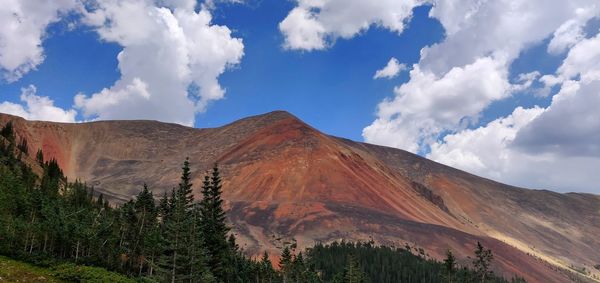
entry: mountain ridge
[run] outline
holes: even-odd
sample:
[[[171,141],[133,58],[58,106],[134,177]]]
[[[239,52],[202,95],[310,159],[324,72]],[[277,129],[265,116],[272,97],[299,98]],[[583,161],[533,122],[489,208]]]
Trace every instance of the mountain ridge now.
[[[80,124],[33,122],[0,113],[0,122],[14,121],[18,134],[28,139],[31,151],[42,148],[46,156],[56,158],[69,177],[86,180],[115,201],[124,201],[136,194],[143,183],[148,183],[158,196],[161,191],[167,191],[177,177],[180,161],[188,155],[195,168],[194,183],[199,184],[202,171],[209,169],[216,160],[224,173],[224,197],[230,210],[230,217],[235,229],[248,251],[258,252],[262,249],[276,250],[281,243],[276,238],[295,238],[302,247],[315,242],[346,238],[350,240],[365,240],[372,238],[380,242],[398,245],[407,242],[423,247],[433,256],[440,258],[449,246],[463,257],[473,251],[474,241],[479,240],[492,247],[497,256],[501,272],[518,273],[535,282],[567,282],[566,272],[554,272],[552,268],[567,269],[570,264],[589,267],[600,261],[590,250],[598,250],[600,243],[592,237],[600,232],[600,196],[574,193],[563,194],[540,190],[530,190],[509,186],[431,161],[402,150],[357,142],[324,134],[284,110],[248,117],[217,128],[197,129],[179,125],[146,120],[106,121]]]

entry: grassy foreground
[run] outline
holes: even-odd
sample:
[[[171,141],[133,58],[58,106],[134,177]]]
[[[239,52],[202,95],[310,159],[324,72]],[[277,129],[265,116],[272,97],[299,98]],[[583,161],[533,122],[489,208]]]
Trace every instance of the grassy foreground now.
[[[34,266],[29,264],[18,261],[13,260],[2,256],[0,256],[0,282],[66,282],[61,280],[60,280],[54,276],[52,271],[48,269]]]
[[[61,264],[47,268],[40,267],[19,261],[5,257],[0,256],[0,282],[82,282],[93,283],[110,282],[127,283],[135,281],[120,274],[108,271],[102,268],[77,265],[70,263]]]

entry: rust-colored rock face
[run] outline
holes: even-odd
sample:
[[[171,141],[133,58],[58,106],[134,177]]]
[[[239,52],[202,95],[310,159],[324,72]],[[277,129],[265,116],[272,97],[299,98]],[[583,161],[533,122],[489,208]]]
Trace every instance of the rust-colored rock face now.
[[[28,138],[31,153],[42,147],[46,157],[56,158],[71,180],[78,178],[86,181],[115,202],[122,202],[137,194],[143,183],[147,183],[157,196],[176,185],[183,159],[188,156],[195,172],[193,176],[197,193],[204,173],[217,161],[224,174],[224,195],[232,226],[248,253],[257,254],[266,249],[274,253],[283,242],[296,239],[300,247],[309,246],[317,241],[346,240],[374,240],[379,243],[422,247],[432,257],[441,258],[447,249],[451,249],[466,262],[478,240],[494,251],[497,271],[509,276],[517,272],[531,282],[569,282],[569,266],[594,270],[593,265],[600,264],[600,196],[579,194],[562,194],[511,187],[453,169],[401,150],[351,141],[323,134],[286,112],[278,111],[244,119],[219,128],[197,129],[152,121],[113,121],[73,124],[28,121],[0,113],[0,124],[12,119],[19,135]],[[582,280],[592,281],[591,276]]]

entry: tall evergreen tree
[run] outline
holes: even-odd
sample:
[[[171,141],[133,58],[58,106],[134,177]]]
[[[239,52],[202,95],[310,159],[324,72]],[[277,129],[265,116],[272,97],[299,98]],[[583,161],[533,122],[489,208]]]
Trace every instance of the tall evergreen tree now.
[[[259,263],[259,268],[257,276],[258,281],[268,283],[266,282],[271,283],[274,277],[275,271],[274,271],[272,263],[269,258],[267,251],[264,251],[263,255]]]
[[[0,131],[0,135],[2,136],[10,142],[14,144],[15,142],[15,133],[12,121],[9,121]]]
[[[44,163],[44,157],[42,149],[38,149],[38,150],[36,154],[36,161],[39,163],[37,164],[43,165]]]
[[[157,243],[156,229],[157,215],[157,210],[155,204],[154,197],[152,193],[145,183],[142,190],[137,197],[134,206],[137,221],[135,235],[135,241],[133,245],[133,252],[134,260],[138,267],[138,276],[141,276],[145,268],[149,270],[152,268],[156,251],[155,246]]]
[[[188,158],[182,166],[182,174],[178,189],[173,191],[171,199],[169,201],[169,212],[163,221],[163,230],[162,234],[164,248],[161,263],[163,276],[170,282],[174,282],[183,280],[193,282],[199,281],[203,277],[208,276],[204,269],[204,264],[201,258],[202,252],[193,245],[195,239],[201,235],[195,231],[193,199],[191,177]]]
[[[486,282],[486,280],[492,277],[494,273],[490,269],[491,263],[493,259],[493,255],[491,249],[485,249],[478,240],[475,252],[475,257],[473,260],[473,266],[476,276],[476,280],[480,282]]]
[[[451,250],[449,248],[446,253],[446,257],[443,262],[444,264],[445,273],[446,279],[449,283],[454,282],[454,274],[456,271],[456,259]]]
[[[26,155],[28,155],[28,151],[29,149],[27,139],[23,138],[22,137],[17,147],[20,151],[22,153]]]
[[[201,222],[200,226],[202,227],[204,239],[204,247],[207,253],[208,261],[208,265],[212,273],[218,279],[222,280],[226,277],[225,270],[228,260],[232,256],[228,249],[227,236],[229,229],[226,223],[226,216],[223,207],[223,201],[221,197],[222,189],[220,174],[217,164],[215,164],[209,177],[205,177],[202,190],[203,200],[200,202]]]
[[[283,283],[285,283],[289,282],[289,279],[291,275],[292,271],[293,258],[290,250],[288,246],[285,246],[282,252],[279,264],[279,268],[282,274],[283,279]]]
[[[348,261],[345,269],[343,279],[344,277],[344,283],[364,283],[368,282],[366,275],[362,270],[355,256],[351,254],[348,259]]]

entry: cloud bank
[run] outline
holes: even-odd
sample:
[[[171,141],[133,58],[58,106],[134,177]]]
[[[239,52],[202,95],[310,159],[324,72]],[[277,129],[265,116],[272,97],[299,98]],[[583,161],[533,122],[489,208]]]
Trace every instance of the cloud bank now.
[[[64,110],[61,108],[55,106],[53,101],[48,97],[39,96],[36,94],[37,90],[35,86],[31,85],[21,89],[20,99],[25,105],[8,102],[0,103],[0,112],[22,117],[29,120],[38,120],[60,122],[76,122],[76,111],[72,110]]]
[[[367,1],[363,0],[297,0],[297,5],[278,26],[285,39],[283,47],[294,50],[320,50],[328,48],[338,38],[351,38],[373,26],[382,27],[400,33],[405,29],[406,23],[412,15],[412,9],[425,1],[417,0],[406,0],[402,1],[390,0]]]
[[[79,112],[84,120],[105,119],[152,119],[189,125],[194,125],[196,113],[204,111],[210,102],[224,98],[225,91],[218,82],[218,77],[228,69],[240,63],[244,53],[244,46],[241,39],[233,37],[228,27],[213,24],[210,10],[202,5],[197,12],[195,0],[102,0],[81,2],[74,0],[50,1],[38,6],[38,1],[24,0],[0,9],[0,14],[9,16],[0,19],[0,64],[7,79],[16,79],[33,69],[43,61],[43,50],[41,46],[48,25],[59,20],[65,13],[76,13],[82,23],[94,29],[102,41],[117,43],[123,48],[117,57],[121,77],[111,86],[91,94],[78,93],[74,98],[74,110],[64,110],[69,113]],[[1,25],[1,21],[7,21],[14,26]]]
[[[34,69],[44,61],[44,56],[42,42],[46,32],[47,27],[52,23],[59,21],[62,16],[71,11],[82,8],[77,0],[60,0],[48,1],[26,0],[5,0],[0,7],[0,71],[5,81],[12,82],[18,80],[25,74]]]
[[[590,20],[600,17],[600,4],[593,0],[564,1],[560,0],[516,0],[482,1],[475,0],[383,1],[352,1],[352,5],[345,6],[334,0],[308,1],[298,0],[297,5],[280,24],[280,30],[285,39],[284,46],[289,49],[309,51],[328,49],[338,38],[349,39],[375,25],[399,33],[403,31],[414,7],[425,4],[432,5],[429,16],[440,21],[446,32],[445,38],[438,43],[422,48],[420,61],[412,67],[409,80],[394,89],[394,95],[378,104],[375,120],[362,131],[366,142],[391,146],[423,154],[434,160],[484,176],[512,184],[540,188],[552,188],[564,191],[586,191],[600,193],[600,175],[591,168],[599,168],[600,160],[599,151],[600,111],[594,111],[600,92],[600,66],[598,30],[592,31],[592,37],[585,33],[586,25]],[[556,56],[567,53],[563,63],[554,74],[542,74],[538,71],[522,74],[510,74],[510,66],[524,51],[548,39],[547,53]],[[550,107],[515,108],[512,114],[484,124],[478,123],[483,113],[492,103],[510,98],[517,92],[528,92],[538,96],[549,96],[551,87],[557,87],[560,91],[553,96]],[[388,67],[376,72],[375,78],[392,77],[397,74],[391,61]],[[535,82],[545,86],[541,89],[532,89]],[[513,76],[518,77],[514,83],[508,79]]]

